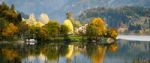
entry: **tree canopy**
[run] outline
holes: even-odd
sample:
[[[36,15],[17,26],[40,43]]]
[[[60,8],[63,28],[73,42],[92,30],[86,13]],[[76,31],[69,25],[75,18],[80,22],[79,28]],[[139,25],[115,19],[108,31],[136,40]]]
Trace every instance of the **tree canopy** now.
[[[105,35],[106,31],[107,31],[107,27],[103,19],[101,18],[93,18],[89,24],[87,28],[87,33],[89,34],[90,31],[92,35],[93,34],[98,36],[102,36]]]
[[[72,23],[70,19],[69,21],[68,19],[64,21],[64,25],[68,28],[69,31],[68,34],[73,34],[74,28]]]

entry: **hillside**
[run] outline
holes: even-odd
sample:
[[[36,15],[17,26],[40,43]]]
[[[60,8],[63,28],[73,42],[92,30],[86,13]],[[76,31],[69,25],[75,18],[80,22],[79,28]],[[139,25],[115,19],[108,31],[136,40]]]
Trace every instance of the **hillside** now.
[[[113,27],[117,28],[124,27],[125,29],[125,26],[128,30],[129,31],[139,32],[139,31],[143,30],[147,30],[148,33],[150,26],[149,26],[150,24],[150,8],[138,7],[130,7],[126,6],[124,7],[112,8],[108,8],[100,7],[88,9],[82,12],[78,17],[78,18],[82,23],[86,23],[90,21],[91,18],[96,17],[101,17],[105,19],[109,27]]]

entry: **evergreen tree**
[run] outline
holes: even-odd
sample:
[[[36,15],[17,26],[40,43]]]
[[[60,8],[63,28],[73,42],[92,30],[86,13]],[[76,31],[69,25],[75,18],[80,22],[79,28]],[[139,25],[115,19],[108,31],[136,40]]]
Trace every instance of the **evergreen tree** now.
[[[13,3],[11,6],[11,10],[15,11],[15,7]]]

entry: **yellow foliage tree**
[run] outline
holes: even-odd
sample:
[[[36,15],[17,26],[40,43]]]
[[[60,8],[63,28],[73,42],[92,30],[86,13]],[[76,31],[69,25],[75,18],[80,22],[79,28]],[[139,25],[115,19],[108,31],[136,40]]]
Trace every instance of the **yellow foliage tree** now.
[[[118,34],[116,29],[114,28],[113,28],[108,31],[109,37],[111,37],[115,39],[116,38]]]
[[[73,34],[74,28],[73,30],[73,25],[71,21],[72,20],[67,19],[64,21],[64,25],[68,28],[68,34]]]
[[[97,35],[101,35],[99,36],[105,35],[106,31],[107,31],[107,27],[103,19],[101,18],[94,18],[93,20],[92,18],[91,25],[92,25],[96,27],[96,30],[94,31],[97,31]]]
[[[40,22],[36,22],[35,27],[40,27],[44,26],[44,24]]]
[[[3,29],[2,34],[4,36],[13,36],[17,31],[18,33],[18,27],[17,27],[12,23],[11,23]]]

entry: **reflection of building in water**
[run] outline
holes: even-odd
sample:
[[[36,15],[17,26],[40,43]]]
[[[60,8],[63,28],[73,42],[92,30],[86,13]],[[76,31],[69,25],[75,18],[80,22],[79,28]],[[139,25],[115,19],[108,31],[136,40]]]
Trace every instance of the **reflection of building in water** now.
[[[93,53],[91,57],[92,63],[103,63],[105,54],[106,48],[107,47],[102,46],[98,46],[96,50],[97,50],[97,51]]]

